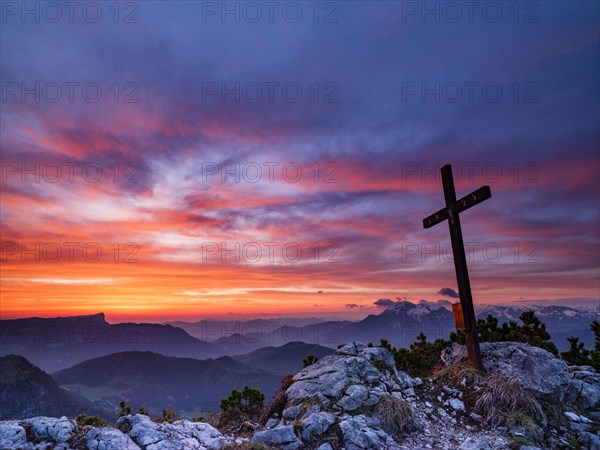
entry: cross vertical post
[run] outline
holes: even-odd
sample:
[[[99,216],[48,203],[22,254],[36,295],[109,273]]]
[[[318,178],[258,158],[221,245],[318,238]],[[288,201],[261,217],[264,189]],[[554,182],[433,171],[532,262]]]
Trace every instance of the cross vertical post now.
[[[451,166],[447,164],[441,168],[442,181],[446,207],[423,220],[423,228],[428,228],[447,219],[450,233],[456,277],[464,323],[464,330],[469,361],[473,367],[483,371],[483,367],[478,339],[475,313],[467,267],[467,263],[460,221],[459,213],[491,197],[491,191],[489,186],[484,186],[457,201]]]

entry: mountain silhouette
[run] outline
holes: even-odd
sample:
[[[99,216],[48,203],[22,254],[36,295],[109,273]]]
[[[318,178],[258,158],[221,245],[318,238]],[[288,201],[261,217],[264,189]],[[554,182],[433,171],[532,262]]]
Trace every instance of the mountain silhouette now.
[[[303,367],[303,359],[307,356],[311,354],[321,358],[334,353],[334,349],[315,344],[309,344],[302,342],[291,342],[279,347],[267,347],[258,349],[247,354],[234,356],[233,359],[244,363],[252,367],[261,369],[284,375],[299,372]]]
[[[170,357],[151,352],[132,351],[117,353],[88,360],[71,367],[52,374],[58,384],[91,400],[98,399],[111,402],[116,406],[122,399],[136,409],[143,407],[153,415],[159,415],[163,409],[176,410],[178,415],[191,417],[205,413],[218,411],[220,400],[228,396],[234,388],[241,389],[245,385],[260,389],[269,399],[279,384],[280,376],[242,363],[229,357],[204,360]]]
[[[2,375],[0,379],[0,416],[2,420],[27,418],[44,415],[49,416],[75,415],[84,412],[90,414],[99,412],[85,399],[60,388],[56,382],[51,376],[34,365],[25,358],[17,355],[0,356],[0,371]]]
[[[224,355],[218,345],[198,340],[179,328],[167,325],[140,323],[128,323],[108,324],[103,313],[93,315],[51,318],[35,318],[4,320],[0,321],[0,355],[20,354],[44,370],[51,372],[66,368],[91,358],[126,351],[153,351],[169,356],[206,358]]]

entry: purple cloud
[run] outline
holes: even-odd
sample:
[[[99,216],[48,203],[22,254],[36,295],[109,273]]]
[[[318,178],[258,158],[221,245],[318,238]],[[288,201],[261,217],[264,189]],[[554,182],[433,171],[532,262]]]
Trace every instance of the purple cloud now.
[[[372,303],[376,306],[381,307],[388,307],[394,305],[395,303],[393,300],[389,299],[379,299]]]
[[[439,295],[440,295],[452,298],[459,298],[459,294],[453,289],[448,287],[446,287],[441,289],[436,293]]]

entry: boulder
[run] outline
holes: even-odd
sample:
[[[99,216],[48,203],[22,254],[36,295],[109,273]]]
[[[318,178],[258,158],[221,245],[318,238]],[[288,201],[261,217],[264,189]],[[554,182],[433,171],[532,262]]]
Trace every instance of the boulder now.
[[[346,389],[343,397],[337,402],[337,406],[344,410],[348,411],[352,411],[357,409],[362,406],[366,402],[369,397],[369,390],[366,386],[359,384],[353,384]]]
[[[333,355],[327,356],[306,368],[294,376],[294,382],[286,392],[288,401],[310,398],[319,400],[322,404],[327,405],[334,403],[340,409],[350,411],[355,410],[364,405],[370,406],[376,404],[381,396],[388,395],[392,392],[410,388],[417,384],[415,380],[403,372],[401,377],[395,367],[393,356],[388,350],[381,348],[370,348],[360,343],[353,342],[342,347]],[[290,418],[296,411],[284,411],[284,417]]]
[[[24,428],[16,421],[5,421],[1,422],[0,431],[0,448],[4,449],[8,449],[24,447],[26,443],[26,433]]]
[[[466,346],[457,343],[453,343],[452,346],[446,348],[441,352],[440,357],[445,365],[450,365],[455,363],[467,361],[468,356]],[[480,347],[484,344],[480,344]]]
[[[571,366],[568,368],[570,375],[570,385],[567,393],[568,399],[576,403],[582,410],[593,409],[600,409],[600,374],[596,373],[595,369],[590,366]]]
[[[58,443],[64,443],[68,441],[77,428],[77,425],[75,421],[64,416],[60,418],[46,417],[42,416],[24,420],[21,422],[31,426],[31,430],[37,438],[50,439]]]
[[[144,448],[147,446],[158,443],[167,437],[167,435],[162,429],[161,425],[150,420],[151,419],[147,416],[140,414],[132,416],[126,416],[120,417],[117,423],[122,426],[126,424],[130,425],[131,428],[128,434],[136,443]]]
[[[197,440],[201,446],[210,450],[218,450],[231,443],[229,439],[221,434],[222,433],[208,423],[200,422],[191,422],[187,420],[175,421],[173,424],[166,424],[168,430],[176,430],[176,432],[188,438],[192,438]]]
[[[283,418],[288,420],[292,420],[296,419],[299,415],[301,411],[301,406],[300,404],[296,404],[290,406],[285,409],[284,409],[282,414]]]
[[[336,355],[349,356],[357,356],[364,351],[369,348],[369,347],[362,343],[357,341],[355,341],[344,345],[336,351]]]
[[[493,342],[480,344],[483,365],[487,372],[497,371],[505,375],[517,378],[525,388],[541,396],[558,403],[562,401],[570,387],[570,381],[566,363],[545,350],[525,343],[513,342]],[[447,364],[466,361],[466,351],[465,347],[455,343],[452,347],[443,351],[441,355],[442,360]]]
[[[317,412],[307,416],[302,419],[302,437],[305,441],[309,441],[326,432],[330,426],[334,424],[336,420],[334,415],[326,412]]]
[[[371,449],[375,450],[386,449],[396,449],[400,447],[395,443],[391,437],[378,427],[379,424],[373,419],[371,419],[364,415],[359,415],[346,418],[341,421],[339,425],[342,431],[346,450],[356,450]]]
[[[86,439],[89,450],[141,450],[139,446],[134,443],[130,437],[119,430],[114,428],[103,427],[101,428],[95,428],[88,432]]]
[[[253,438],[254,442],[279,448],[283,450],[295,450],[301,446],[302,446],[302,442],[294,433],[293,425],[284,425],[274,428],[256,432]]]
[[[206,447],[202,446],[196,439],[189,438],[175,437],[167,437],[166,439],[162,440],[157,443],[145,447],[145,450],[205,450]]]
[[[452,398],[447,401],[447,404],[455,410],[459,411],[463,411],[465,410],[465,406],[463,401],[459,399],[455,398]]]
[[[147,416],[138,414],[131,416],[126,416],[119,418],[118,423],[121,426],[130,429],[129,434],[136,444],[148,450],[169,450],[176,447],[181,449],[181,443],[177,447],[177,442],[185,442],[185,448],[195,449],[196,448],[200,449],[219,450],[231,442],[216,429],[207,423],[199,422],[193,422],[186,420],[178,420],[171,424],[167,422],[161,423],[155,423]]]
[[[268,420],[265,426],[267,427],[265,428],[273,428],[279,424],[281,422],[278,419],[273,417]]]

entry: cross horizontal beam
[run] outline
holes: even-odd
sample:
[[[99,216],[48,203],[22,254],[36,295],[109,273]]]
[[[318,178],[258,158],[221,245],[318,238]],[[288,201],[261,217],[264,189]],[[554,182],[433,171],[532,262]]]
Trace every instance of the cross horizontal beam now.
[[[490,198],[491,198],[491,191],[490,187],[486,185],[478,189],[458,200],[451,205],[444,208],[429,216],[423,220],[423,227],[426,229],[431,227],[449,218],[451,209],[452,214],[457,214]]]

